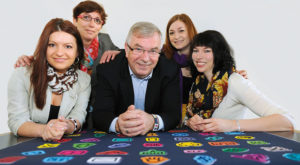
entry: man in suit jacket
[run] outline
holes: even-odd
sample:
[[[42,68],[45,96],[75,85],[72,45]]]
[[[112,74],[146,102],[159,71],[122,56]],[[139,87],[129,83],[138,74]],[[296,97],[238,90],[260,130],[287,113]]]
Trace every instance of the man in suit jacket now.
[[[129,136],[143,135],[150,131],[165,131],[176,127],[181,119],[181,115],[179,79],[179,69],[176,64],[160,56],[161,40],[161,33],[159,29],[151,23],[145,22],[138,22],[132,26],[128,34],[125,45],[125,51],[121,51],[121,54],[117,56],[115,60],[109,63],[104,64],[97,66],[97,84],[95,90],[96,95],[93,113],[92,117],[95,128],[101,130],[109,132],[119,132]]]

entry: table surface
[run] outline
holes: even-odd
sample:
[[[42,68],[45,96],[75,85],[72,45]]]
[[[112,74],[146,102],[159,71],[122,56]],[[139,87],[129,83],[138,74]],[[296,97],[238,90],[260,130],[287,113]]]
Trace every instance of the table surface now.
[[[246,132],[242,135],[237,134],[227,135],[223,133],[219,133],[214,135],[207,135],[190,131],[185,134],[189,134],[187,138],[198,138],[193,141],[197,143],[199,142],[203,144],[202,149],[196,151],[208,151],[204,154],[199,154],[183,153],[183,151],[191,151],[199,148],[186,148],[186,146],[177,146],[177,144],[187,142],[180,142],[180,140],[174,138],[185,138],[179,136],[186,136],[180,133],[170,132],[162,133],[158,133],[159,143],[164,144],[163,148],[156,148],[160,150],[146,150],[145,146],[141,148],[142,144],[146,144],[149,136],[156,136],[154,135],[148,135],[132,138],[123,138],[112,134],[108,134],[105,136],[94,136],[100,131],[91,130],[81,134],[82,137],[72,137],[66,136],[67,139],[72,138],[73,142],[63,143],[61,144],[60,148],[54,149],[39,148],[38,151],[43,150],[47,152],[45,157],[58,159],[55,157],[48,157],[57,155],[60,156],[67,153],[63,153],[61,152],[80,151],[85,151],[87,154],[79,159],[79,156],[74,156],[75,164],[84,164],[88,157],[93,156],[97,155],[104,159],[108,157],[101,157],[100,153],[108,152],[110,147],[109,144],[126,144],[119,141],[115,141],[113,140],[131,139],[129,142],[132,147],[119,149],[122,151],[114,149],[110,151],[126,152],[129,155],[121,156],[121,164],[142,164],[140,159],[144,158],[149,160],[153,158],[152,156],[142,155],[149,152],[166,152],[166,157],[171,159],[166,164],[174,164],[194,163],[192,157],[203,156],[211,155],[219,160],[214,164],[227,164],[229,160],[234,164],[256,164],[257,162],[237,159],[236,157],[246,156],[241,159],[247,159],[247,156],[254,157],[252,156],[255,155],[255,159],[259,160],[269,156],[272,164],[278,161],[283,161],[279,164],[285,163],[284,164],[288,163],[296,164],[300,162],[300,143],[300,132],[267,132],[277,136],[273,136],[265,133],[256,133]],[[50,143],[48,142],[44,142],[39,138],[33,138],[17,137],[10,133],[0,134],[0,150],[0,162],[8,159],[7,156],[16,156],[25,151],[32,151],[45,143]],[[222,147],[216,147],[212,144],[208,145],[210,143],[220,143],[220,141],[215,141],[211,139],[207,139],[208,136],[214,136],[219,137],[223,135],[225,143],[236,141],[240,144],[239,149],[249,148],[251,152],[232,153],[231,156],[236,158],[228,157],[229,153],[225,151],[224,152],[219,149]],[[271,151],[272,153],[262,150],[262,148],[270,148],[275,147],[280,146],[284,149],[292,149],[293,159],[296,159],[296,162],[283,158],[284,152]],[[74,150],[74,144],[80,145],[82,141],[90,139],[99,139],[97,146],[84,150]],[[268,143],[267,145],[258,146],[248,145],[246,142],[248,137],[254,137],[254,143],[257,140],[262,140]],[[27,162],[25,159],[19,162],[25,161],[27,165],[38,162]],[[234,149],[234,146],[230,146],[226,149]],[[206,157],[201,159],[206,161]],[[135,160],[134,163],[130,161],[129,160]],[[73,164],[74,162],[66,163],[68,164]],[[240,141],[237,137],[241,137]],[[35,161],[35,158],[30,160]],[[38,156],[34,157],[38,159]]]
[[[6,133],[4,134],[0,134],[0,149],[3,149],[13,145],[27,141],[33,138],[23,137],[17,137],[15,136],[11,133]],[[300,131],[293,132],[287,131],[283,131],[279,132],[268,132],[274,135],[299,142],[300,142]]]

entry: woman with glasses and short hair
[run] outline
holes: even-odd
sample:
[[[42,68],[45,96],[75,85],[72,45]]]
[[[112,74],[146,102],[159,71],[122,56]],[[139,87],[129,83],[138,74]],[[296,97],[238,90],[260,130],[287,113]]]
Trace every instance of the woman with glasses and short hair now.
[[[79,3],[73,10],[73,22],[79,31],[84,45],[85,53],[85,57],[80,69],[90,74],[95,75],[96,69],[96,65],[93,65],[99,63],[103,53],[107,50],[119,50],[112,42],[108,34],[103,33],[99,33],[106,21],[107,14],[105,12],[104,8],[96,2],[87,0],[89,1],[84,1]],[[120,51],[116,51],[116,55]]]
[[[30,137],[42,137],[44,141],[60,140],[64,134],[71,134],[80,130],[85,120],[86,114],[86,109],[89,99],[91,90],[90,81],[90,75],[79,70],[80,64],[84,57],[82,40],[76,27],[69,21],[58,18],[49,21],[45,27],[41,35],[34,53],[34,60],[31,66],[16,68],[9,81],[8,88],[8,125],[11,131],[16,135]]]

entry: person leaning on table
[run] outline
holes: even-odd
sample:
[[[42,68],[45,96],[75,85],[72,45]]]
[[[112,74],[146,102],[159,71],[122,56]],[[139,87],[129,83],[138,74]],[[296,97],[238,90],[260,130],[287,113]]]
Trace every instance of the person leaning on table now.
[[[95,90],[96,95],[95,99],[94,110],[92,116],[95,129],[110,132],[120,132],[128,136],[132,136],[143,135],[152,130],[157,131],[162,130],[166,131],[176,127],[179,123],[181,117],[180,108],[179,69],[175,63],[169,60],[164,57],[160,57],[161,39],[161,32],[156,26],[148,22],[138,22],[132,26],[128,34],[125,45],[125,50],[112,61],[110,63],[102,64],[97,67],[97,84]]]
[[[192,74],[194,82],[190,90],[189,102],[187,106],[187,112],[183,123],[195,131],[214,132],[245,131],[292,131],[294,128],[294,119],[287,111],[271,101],[259,91],[256,88],[252,83],[235,72],[235,64],[230,47],[222,34],[216,31],[210,30],[198,34],[194,37],[191,46],[191,60],[193,64],[191,66]],[[243,119],[247,108],[260,117],[253,119]]]
[[[80,63],[83,58],[83,44],[79,33],[77,29],[71,22],[58,18],[49,21],[45,27],[41,35],[34,53],[34,60],[30,66],[16,68],[9,81],[8,88],[8,125],[11,131],[16,135],[30,137],[41,137],[46,141],[56,140],[61,139],[64,134],[72,134],[80,129],[85,120],[86,114],[86,109],[89,99],[91,90],[90,83],[90,75],[79,70]]]

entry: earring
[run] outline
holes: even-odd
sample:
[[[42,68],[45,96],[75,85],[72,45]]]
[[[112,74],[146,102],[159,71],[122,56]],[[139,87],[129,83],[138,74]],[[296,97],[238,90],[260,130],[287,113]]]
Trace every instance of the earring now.
[[[79,57],[76,57],[74,65],[75,64],[76,66],[79,62]]]

